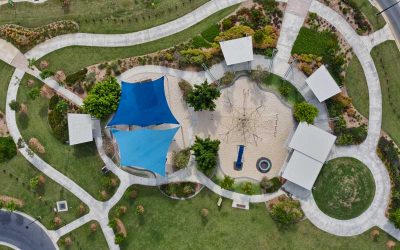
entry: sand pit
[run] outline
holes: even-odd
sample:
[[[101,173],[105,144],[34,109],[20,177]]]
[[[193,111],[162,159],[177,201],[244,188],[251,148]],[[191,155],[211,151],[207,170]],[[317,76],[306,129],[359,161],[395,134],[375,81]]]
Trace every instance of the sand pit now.
[[[261,180],[263,176],[272,177],[277,176],[288,154],[286,146],[288,138],[294,128],[294,124],[291,108],[286,105],[274,94],[262,90],[253,82],[247,77],[242,77],[237,80],[233,86],[222,90],[221,96],[217,101],[217,109],[213,112],[197,112],[193,114],[193,118],[194,134],[204,137],[209,136],[214,139],[218,139],[221,141],[219,153],[220,165],[221,171],[226,175],[236,178],[249,178],[257,180]],[[262,157],[266,157],[271,161],[272,167],[268,173],[262,173],[257,170],[256,166],[257,160]],[[241,171],[234,170],[234,163],[237,158],[239,145],[245,145],[243,157],[243,167]]]
[[[187,105],[183,99],[181,91],[178,84],[181,79],[167,75],[165,79],[164,85],[167,101],[172,112],[175,117],[180,124],[181,127],[176,134],[174,140],[171,145],[167,157],[167,164],[166,169],[167,173],[172,173],[172,155],[174,151],[179,151],[185,148],[190,146],[193,141],[193,134],[191,120],[191,116],[188,109]],[[150,73],[143,74],[138,74],[123,80],[129,82],[138,82],[148,80],[155,80],[163,76],[162,74]],[[148,128],[155,129],[165,129],[169,128],[176,127],[176,125],[163,125],[159,126],[151,126]]]

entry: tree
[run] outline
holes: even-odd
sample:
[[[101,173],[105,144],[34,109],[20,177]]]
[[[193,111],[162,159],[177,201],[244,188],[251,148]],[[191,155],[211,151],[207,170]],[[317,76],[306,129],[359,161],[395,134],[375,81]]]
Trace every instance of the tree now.
[[[4,162],[13,158],[17,153],[17,149],[15,144],[12,138],[10,137],[0,137],[0,162]]]
[[[228,176],[225,176],[223,180],[220,185],[221,185],[222,188],[227,190],[231,190],[234,184],[235,180],[232,178]]]
[[[272,206],[271,211],[271,217],[277,222],[283,225],[288,225],[293,224],[299,221],[303,218],[304,215],[299,202],[288,198],[283,198],[285,199],[282,199],[277,203]]]
[[[40,92],[40,91],[39,87],[34,87],[36,88],[32,88],[28,93],[28,97],[29,95],[30,99],[35,100],[38,96],[39,98]]]
[[[94,232],[98,232],[97,231],[98,226],[96,222],[94,222],[90,224],[90,231],[94,233]]]
[[[389,220],[394,224],[396,228],[400,228],[400,208],[399,208],[395,210],[389,214]]]
[[[93,116],[101,119],[106,117],[117,110],[120,98],[121,88],[117,81],[114,77],[109,77],[105,80],[97,83],[89,93],[83,102],[84,110]]]
[[[205,110],[214,111],[216,107],[216,105],[214,101],[219,98],[221,94],[219,90],[215,87],[210,85],[206,81],[200,85],[196,85],[194,86],[194,90],[189,93],[186,100],[189,105],[189,106],[193,107],[195,111],[200,111]]]
[[[198,168],[202,171],[207,173],[207,172],[211,170],[216,166],[217,162],[217,156],[219,148],[220,141],[218,140],[212,140],[209,138],[203,139],[196,136],[195,142],[191,148],[194,153],[196,159],[197,165]]]
[[[13,100],[9,103],[9,107],[16,112],[19,112],[21,108],[21,107],[20,103],[15,100]]]
[[[206,208],[202,208],[204,209],[201,209],[200,213],[203,218],[207,218],[209,213],[209,210]]]
[[[313,124],[314,120],[318,115],[319,111],[315,106],[304,101],[305,102],[297,103],[294,106],[294,115],[295,119],[299,122],[306,122],[309,124]]]

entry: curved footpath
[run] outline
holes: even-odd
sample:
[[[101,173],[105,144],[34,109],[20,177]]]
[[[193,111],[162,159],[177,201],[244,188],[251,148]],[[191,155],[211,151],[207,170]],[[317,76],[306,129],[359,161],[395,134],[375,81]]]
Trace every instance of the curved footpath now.
[[[331,158],[345,156],[356,157],[369,167],[374,176],[377,189],[374,199],[370,208],[360,216],[352,220],[342,221],[331,218],[322,213],[315,204],[312,194],[305,198],[300,197],[304,211],[312,223],[321,229],[336,235],[355,235],[363,232],[372,226],[377,225],[400,240],[400,231],[394,228],[384,215],[390,192],[389,177],[386,169],[376,155],[375,151],[380,132],[382,109],[379,79],[369,51],[370,46],[365,39],[357,35],[342,17],[332,10],[316,1],[306,0],[300,0],[312,4],[305,6],[331,23],[341,32],[359,59],[366,75],[370,100],[370,117],[368,131],[368,136],[365,142],[359,146],[334,148]],[[101,202],[96,200],[74,182],[53,168],[36,155],[30,157],[27,153],[25,148],[19,149],[25,158],[41,171],[70,191],[89,206],[90,210],[88,214],[57,230],[50,232],[52,239],[56,240],[63,235],[92,220],[98,220],[111,250],[120,248],[114,244],[114,234],[108,225],[108,212],[120,199],[130,185],[137,184],[153,186],[169,182],[180,181],[190,181],[199,182],[218,194],[231,199],[253,202],[262,202],[273,198],[280,194],[250,196],[236,193],[222,189],[201,173],[192,165],[187,169],[174,173],[166,178],[148,179],[130,175],[119,168],[105,155],[102,145],[102,139],[100,123],[95,126],[95,140],[100,155],[105,163],[120,179],[121,183],[115,194],[109,201]],[[146,42],[172,34],[184,29],[219,10],[242,1],[235,0],[218,1],[214,0],[208,3],[213,8],[204,5],[182,18],[191,19],[183,22],[181,18],[169,23],[158,38],[153,36],[156,29],[160,29],[163,25],[147,30],[129,34],[119,35],[117,41],[106,38],[114,35],[102,35],[100,40],[93,41],[90,34],[84,34],[82,38],[77,37],[77,43],[88,43],[82,45],[112,47],[129,45]],[[286,46],[285,50],[279,55],[278,60],[274,63],[273,72],[283,77],[288,65],[285,60],[301,26],[300,20],[307,14],[295,0],[289,0],[288,5],[290,12],[286,11],[281,33],[278,44]],[[318,102],[304,82],[305,76],[295,68],[287,77],[298,90],[311,102],[317,105],[321,112],[317,120],[317,125],[325,129],[328,119],[324,105]],[[209,73],[201,72],[187,72],[155,66],[143,66],[143,68],[137,67],[124,73],[121,77],[138,73],[142,70],[151,70],[171,75],[175,74],[194,83],[199,83],[201,79],[210,78]],[[61,47],[76,45],[70,38],[56,42],[55,38],[36,47],[25,55],[38,58]],[[38,72],[30,72],[25,66],[19,67],[17,63],[17,68],[10,82],[7,97],[7,103],[16,98],[19,83],[26,71],[37,76]],[[15,121],[15,113],[7,105],[6,112],[6,118],[10,133],[16,142],[21,136]],[[62,88],[55,82],[50,79],[45,79],[45,83],[78,105],[82,104],[81,99],[66,89]],[[214,77],[221,78],[226,69],[223,64],[213,66],[210,70]],[[251,66],[253,68],[260,64],[265,70],[271,62],[257,55]],[[12,63],[15,59],[15,55],[7,57],[7,52],[0,47],[0,58],[6,57]],[[138,34],[142,34],[137,39],[133,38]],[[123,42],[120,37],[126,37]]]
[[[70,46],[85,46],[108,47],[123,47],[135,45],[157,40],[161,38],[166,37],[184,30],[196,24],[211,15],[225,8],[244,2],[246,0],[211,0],[193,11],[175,20],[152,28],[136,32],[123,34],[100,34],[80,33],[61,35],[48,40],[36,46],[24,55],[28,58],[34,58],[38,59],[58,49]]]
[[[33,223],[34,219],[22,213],[18,212],[11,212],[0,210],[0,242],[4,242],[10,244],[12,247],[24,250],[29,249],[53,250],[57,249],[56,242],[52,241],[43,225],[38,222],[34,222]]]

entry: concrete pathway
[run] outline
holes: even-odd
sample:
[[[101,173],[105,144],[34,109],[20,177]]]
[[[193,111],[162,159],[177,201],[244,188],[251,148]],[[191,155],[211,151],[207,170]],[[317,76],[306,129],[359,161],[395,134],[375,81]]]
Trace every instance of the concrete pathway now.
[[[231,6],[246,1],[244,0],[211,0],[193,11],[175,20],[146,30],[124,34],[99,34],[79,33],[63,35],[50,39],[36,46],[25,54],[27,58],[34,58],[38,59],[58,49],[70,46],[86,46],[109,47],[123,47],[135,45],[157,40],[161,38],[166,37],[184,30],[192,26],[213,14],[221,10]]]
[[[369,52],[376,46],[386,41],[391,40],[395,40],[389,24],[386,24],[383,28],[367,36],[361,36],[361,39],[363,39],[366,45]]]
[[[37,4],[46,2],[48,0],[13,0],[14,3],[27,2],[34,4]],[[8,0],[0,0],[0,5],[8,4]]]

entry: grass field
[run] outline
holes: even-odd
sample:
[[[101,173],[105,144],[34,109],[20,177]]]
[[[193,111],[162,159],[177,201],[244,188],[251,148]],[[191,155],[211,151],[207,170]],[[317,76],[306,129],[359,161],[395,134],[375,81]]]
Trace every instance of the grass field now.
[[[375,31],[380,29],[384,27],[386,23],[382,15],[376,16],[376,13],[378,13],[378,10],[373,6],[371,4],[368,0],[353,0],[354,3],[359,7],[361,11],[367,18]]]
[[[357,217],[367,209],[373,200],[375,193],[375,183],[371,172],[363,163],[353,158],[337,158],[326,163],[323,167],[318,177],[313,191],[313,195],[318,206],[325,214],[337,219],[349,219]]]
[[[124,58],[143,55],[165,49],[186,41],[198,35],[205,30],[216,23],[235,10],[238,6],[236,5],[217,12],[199,23],[179,33],[154,41],[138,45],[128,47],[112,48],[90,47],[83,47],[79,46],[67,47],[48,54],[43,59],[47,60],[50,64],[49,69],[54,71],[62,69],[68,74],[75,72],[84,67],[105,61],[109,61]],[[79,55],[79,60],[72,59]]]
[[[319,32],[305,27],[302,27],[296,40],[293,46],[291,53],[294,54],[311,54],[319,56],[325,56],[330,48],[337,46],[337,40],[332,33],[323,32]]]
[[[345,78],[344,82],[347,89],[348,93],[352,100],[353,104],[360,113],[367,118],[369,117],[369,105],[368,88],[364,72],[358,59],[355,55],[352,60],[351,60],[347,69]]]
[[[64,20],[73,20],[79,22],[80,26],[80,32],[93,33],[116,33],[114,34],[133,32],[149,28],[171,21],[192,11],[207,2],[209,0],[174,0],[162,1],[158,0],[154,1],[140,0],[100,0],[92,1],[86,0],[72,1],[68,12],[64,11],[60,0],[49,0],[43,4],[17,3],[15,9],[6,4],[0,6],[0,24],[13,23],[29,27],[38,27],[55,21]],[[151,6],[152,1],[155,5]]]
[[[105,238],[100,226],[97,222],[92,221],[76,229],[62,238],[70,237],[72,241],[72,244],[69,248],[61,243],[62,240],[58,240],[58,244],[61,250],[66,249],[87,249],[104,250],[109,249]],[[89,226],[93,223],[97,223],[97,231],[92,233]]]
[[[14,69],[13,67],[0,60],[0,111],[5,112],[6,98],[7,93],[8,85],[12,76]]]
[[[304,99],[300,92],[290,83],[286,81],[285,81],[280,77],[277,75],[270,73],[267,78],[263,83],[266,87],[272,90],[277,93],[277,95],[281,97],[290,104],[293,105],[296,103],[304,101]],[[283,86],[281,85],[286,85],[289,89],[288,96],[286,97],[281,96],[279,90],[280,86]]]
[[[94,142],[71,146],[61,143],[52,135],[52,131],[48,123],[48,99],[43,97],[39,97],[34,100],[30,99],[27,94],[30,88],[28,87],[27,82],[31,77],[29,75],[25,75],[20,84],[17,99],[20,103],[25,103],[28,108],[27,115],[18,114],[17,119],[17,123],[22,135],[26,141],[33,137],[38,139],[45,148],[46,152],[44,155],[41,155],[42,159],[65,175],[69,177],[94,197],[99,199],[103,183],[109,178],[102,175],[101,170],[104,164],[98,154]],[[36,86],[42,86],[42,83],[36,79]]]
[[[62,219],[64,225],[71,222],[77,218],[77,210],[80,203],[80,200],[67,190],[63,188],[49,178],[47,178],[43,189],[36,193],[29,188],[29,180],[33,177],[40,175],[41,173],[32,166],[30,164],[22,155],[18,154],[8,162],[0,163],[0,182],[1,184],[0,195],[5,195],[14,197],[22,200],[25,204],[22,209],[17,209],[26,213],[35,218],[42,216],[41,222],[47,229],[54,229],[53,223],[54,215],[53,209],[56,205],[56,201],[65,200],[68,202],[69,211],[58,214]]]
[[[397,100],[400,95],[400,62],[399,64],[400,53],[394,41],[388,41],[374,48],[371,53],[378,71],[381,86],[383,102],[383,106],[382,129],[389,134],[391,138],[395,141],[397,145],[400,145],[400,102]]]
[[[385,244],[389,237],[381,231],[381,236],[377,242],[373,242],[368,232],[355,237],[337,237],[319,230],[306,220],[286,229],[280,228],[271,218],[267,211],[264,203],[252,204],[250,210],[232,209],[230,200],[224,200],[220,212],[217,207],[218,196],[212,193],[206,188],[195,198],[185,201],[175,201],[163,196],[157,188],[151,187],[136,186],[135,188],[138,192],[138,198],[133,202],[129,197],[128,191],[116,207],[123,205],[128,207],[127,213],[121,217],[128,231],[128,236],[125,242],[121,245],[121,249],[272,249],[296,249],[300,250],[323,249],[343,249],[350,250],[385,249]],[[134,211],[137,204],[143,204],[145,211],[143,217],[137,216]],[[200,210],[206,208],[210,211],[205,221],[200,215]]]

